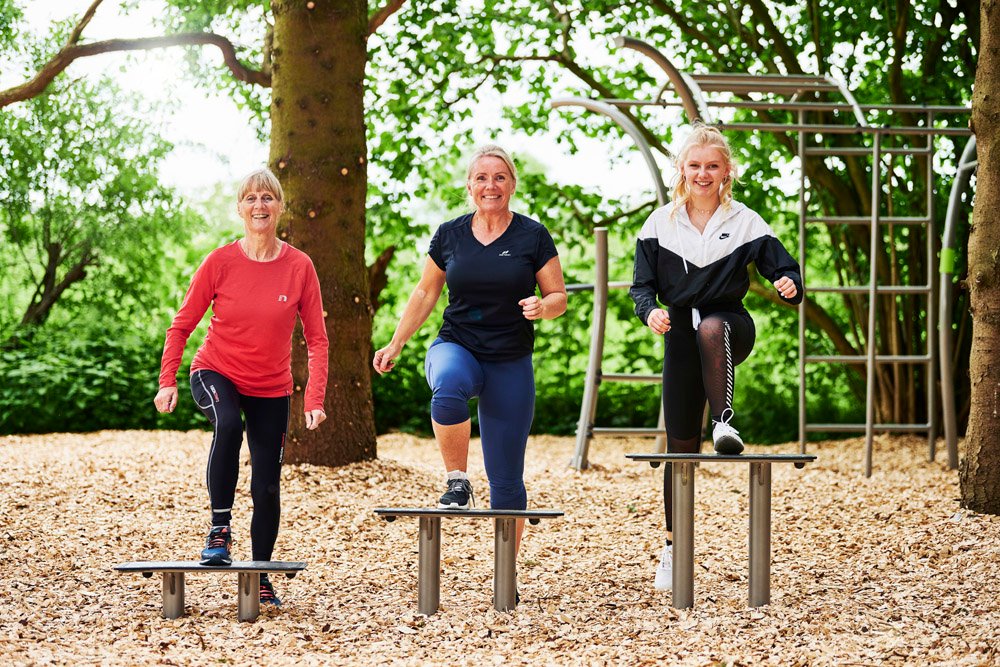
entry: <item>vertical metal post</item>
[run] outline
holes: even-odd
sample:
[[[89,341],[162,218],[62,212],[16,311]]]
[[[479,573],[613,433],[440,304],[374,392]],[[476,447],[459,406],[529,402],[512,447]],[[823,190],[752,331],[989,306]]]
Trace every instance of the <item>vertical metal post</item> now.
[[[936,429],[937,425],[935,400],[936,394],[936,359],[937,347],[935,338],[936,326],[935,306],[936,268],[934,248],[937,238],[935,226],[933,192],[934,137],[931,133],[927,138],[926,175],[927,247],[926,253],[928,298],[926,313],[927,351],[929,359],[926,365],[925,383],[928,432],[928,461],[934,461],[936,454]],[[929,130],[933,125],[934,111],[928,111],[926,125]]]
[[[588,452],[596,410],[604,343],[608,293],[608,229],[598,227],[595,231],[595,268],[593,308],[593,323],[591,334],[590,351],[584,386],[584,394],[576,432],[576,449],[569,466],[579,471],[588,468]]]
[[[239,621],[251,622],[257,619],[259,615],[260,603],[260,572],[239,572],[238,579],[238,615]]]
[[[418,552],[418,609],[419,613],[429,616],[437,612],[439,606],[440,590],[440,548],[441,544],[440,531],[440,517],[430,517],[420,516],[419,521]]]
[[[806,454],[806,380],[805,363],[806,301],[804,297],[798,308],[798,337],[799,357],[798,361],[799,381],[798,395],[799,401],[798,412],[800,453]],[[806,262],[805,249],[807,205],[805,193],[806,183],[806,151],[805,134],[799,129],[798,134],[798,151],[800,163],[799,194],[799,225],[798,254],[803,287],[806,282]],[[800,109],[798,113],[798,123],[800,127],[805,125],[805,111]]]
[[[162,589],[163,616],[167,619],[173,619],[181,617],[184,613],[185,597],[185,576],[184,572],[163,572]]]
[[[867,331],[867,355],[865,449],[864,473],[866,477],[871,477],[872,470],[873,429],[875,413],[874,402],[876,371],[876,352],[877,348],[876,335],[877,264],[878,240],[880,233],[881,171],[881,132],[875,130],[873,137],[872,180],[869,260],[870,264],[869,279],[869,301]]]
[[[770,603],[771,521],[771,462],[755,462],[750,464],[749,482],[750,486],[749,501],[750,516],[749,527],[749,603],[752,608]]]
[[[516,608],[516,554],[515,550],[516,530],[516,520],[512,518],[495,518],[495,552],[494,575],[494,606],[497,611],[508,611]]]
[[[676,608],[689,608],[693,606],[694,550],[694,510],[695,468],[693,462],[688,461],[678,462],[671,462],[673,519],[673,541],[672,606]]]

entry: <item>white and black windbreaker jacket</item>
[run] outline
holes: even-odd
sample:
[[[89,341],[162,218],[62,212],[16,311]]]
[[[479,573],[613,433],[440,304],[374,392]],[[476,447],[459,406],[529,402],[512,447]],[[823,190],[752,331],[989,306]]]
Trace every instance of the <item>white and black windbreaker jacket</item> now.
[[[754,262],[760,274],[773,283],[785,275],[795,282],[797,295],[785,301],[794,304],[801,302],[804,292],[799,264],[787,251],[761,216],[741,203],[732,200],[729,206],[719,206],[702,234],[693,226],[683,205],[671,216],[669,204],[653,211],[639,232],[636,248],[633,283],[629,293],[635,304],[635,312],[644,325],[651,310],[659,307],[657,300],[667,306],[695,309],[708,308],[715,310],[732,308],[743,310],[741,303],[749,288],[748,264]]]

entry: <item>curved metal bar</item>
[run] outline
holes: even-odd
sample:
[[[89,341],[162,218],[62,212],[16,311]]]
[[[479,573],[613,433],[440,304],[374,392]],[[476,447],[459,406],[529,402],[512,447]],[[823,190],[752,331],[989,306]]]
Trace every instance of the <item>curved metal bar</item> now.
[[[585,377],[584,393],[576,433],[576,445],[574,455],[570,462],[572,468],[581,471],[588,467],[589,444],[593,434],[593,423],[595,418],[603,355],[607,309],[608,283],[608,235],[607,228],[599,227],[595,229],[595,269],[593,315],[588,365]]]
[[[688,120],[692,123],[696,120],[708,121],[707,108],[699,88],[697,91],[691,89],[688,79],[669,61],[664,54],[651,45],[640,40],[624,36],[617,36],[612,40],[616,48],[627,48],[638,51],[652,60],[666,73],[683,104]]]
[[[856,119],[859,125],[863,127],[869,126],[861,107],[848,88],[843,78],[843,74],[837,67],[831,67],[831,71],[837,76],[827,76],[823,78],[832,85],[836,86],[842,95],[848,102],[851,106]]]
[[[701,87],[693,77],[680,70],[680,75],[687,85],[691,92],[698,107],[698,111],[701,119],[705,122],[711,122],[710,114],[708,104]]]
[[[568,106],[579,106],[610,118],[634,140],[648,167],[655,186],[658,205],[663,206],[668,202],[669,198],[666,187],[663,182],[659,167],[656,163],[649,145],[645,138],[634,122],[630,118],[613,106],[602,101],[585,98],[559,98],[551,101],[550,105],[553,109]]]
[[[939,329],[939,361],[944,433],[947,447],[949,468],[957,470],[959,463],[957,440],[957,421],[955,409],[954,382],[953,370],[951,366],[952,344],[951,320],[952,314],[952,292],[950,284],[954,273],[955,251],[953,247],[955,239],[955,229],[961,206],[961,194],[968,186],[977,165],[976,157],[976,140],[974,135],[966,144],[959,161],[956,176],[950,193],[943,234],[939,274],[939,307],[938,311]]]

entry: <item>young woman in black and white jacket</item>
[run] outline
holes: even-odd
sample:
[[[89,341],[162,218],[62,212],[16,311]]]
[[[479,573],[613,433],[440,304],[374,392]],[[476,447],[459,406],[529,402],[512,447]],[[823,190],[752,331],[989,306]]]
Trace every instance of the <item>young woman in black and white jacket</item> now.
[[[716,128],[696,124],[680,150],[677,160],[679,176],[672,202],[654,211],[643,225],[637,240],[633,285],[630,291],[638,318],[655,333],[664,336],[663,393],[668,452],[699,452],[703,409],[707,398],[713,423],[713,439],[716,452],[727,455],[741,454],[744,445],[733,423],[734,368],[749,356],[755,339],[755,326],[742,301],[749,288],[748,265],[753,261],[761,275],[772,282],[783,300],[796,305],[804,298],[800,268],[759,214],[732,199],[732,187],[736,174],[728,142]],[[664,493],[668,539],[655,580],[656,589],[669,590],[671,583],[671,542],[672,534],[670,474],[664,474]]]

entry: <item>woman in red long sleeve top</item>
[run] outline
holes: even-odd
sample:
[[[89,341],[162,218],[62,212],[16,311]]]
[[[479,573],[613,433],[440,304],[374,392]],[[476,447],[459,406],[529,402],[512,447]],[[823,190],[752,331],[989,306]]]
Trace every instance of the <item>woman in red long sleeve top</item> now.
[[[308,350],[309,378],[305,394],[305,421],[308,429],[315,429],[326,417],[323,406],[327,376],[328,345],[319,282],[310,257],[276,238],[276,227],[283,208],[283,193],[277,178],[267,168],[251,172],[240,185],[236,207],[247,231],[243,238],[212,251],[196,272],[182,304],[166,334],[158,391],[153,403],[160,412],[173,412],[178,398],[176,377],[187,339],[211,305],[212,311],[208,332],[191,365],[190,387],[195,402],[214,427],[206,475],[213,523],[200,559],[204,565],[230,565],[231,515],[237,482],[244,420],[251,454],[253,514],[251,525],[252,556],[255,561],[270,561],[278,530],[280,511],[280,473],[293,383],[290,366],[291,336],[297,318],[301,319]],[[280,604],[266,575],[261,575],[261,602]]]

